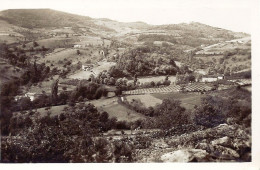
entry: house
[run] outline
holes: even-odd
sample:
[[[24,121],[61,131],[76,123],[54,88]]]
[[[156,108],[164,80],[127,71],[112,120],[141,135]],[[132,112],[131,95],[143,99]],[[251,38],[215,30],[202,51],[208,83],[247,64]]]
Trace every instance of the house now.
[[[204,82],[213,82],[218,80],[218,77],[216,76],[203,76],[201,81]]]
[[[76,48],[82,48],[82,45],[78,44],[77,44],[72,47]]]
[[[19,96],[15,96],[15,101],[17,101],[23,98],[25,96],[17,95]]]
[[[85,71],[92,69],[94,66],[93,64],[85,64],[87,65],[82,65],[82,69]]]
[[[201,81],[204,82],[214,82],[215,81],[224,79],[224,75],[205,75],[207,76],[203,76]]]
[[[25,98],[26,97],[30,98],[31,101],[34,101],[35,97],[35,93],[29,93],[29,92],[25,94]]]
[[[224,79],[224,75],[219,75],[217,76],[218,80],[220,80]]]

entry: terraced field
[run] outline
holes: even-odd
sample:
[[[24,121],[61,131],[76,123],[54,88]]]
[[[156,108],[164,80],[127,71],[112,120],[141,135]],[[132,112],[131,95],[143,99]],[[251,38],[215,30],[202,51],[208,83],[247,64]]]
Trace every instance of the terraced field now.
[[[182,91],[182,88],[180,85],[171,85],[169,86],[157,88],[150,88],[138,89],[127,91],[123,91],[124,96],[125,95],[129,95],[146,94],[162,93],[177,92]],[[193,84],[188,84],[183,86],[184,89],[183,90],[186,91],[208,91],[213,89],[212,85],[203,83],[191,83]]]
[[[123,91],[123,94],[126,95],[131,95],[146,94],[161,93],[176,92],[180,91],[181,89],[182,88],[178,85],[170,85],[170,86],[159,88],[149,88],[139,89],[127,91]]]

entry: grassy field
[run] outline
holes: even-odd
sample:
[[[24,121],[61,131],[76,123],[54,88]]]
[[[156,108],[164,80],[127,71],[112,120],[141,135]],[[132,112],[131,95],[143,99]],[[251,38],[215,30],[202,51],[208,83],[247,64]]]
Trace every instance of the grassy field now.
[[[150,83],[152,81],[156,82],[160,81],[164,81],[166,76],[148,76],[146,77],[138,77],[138,81],[142,84],[142,83],[146,83],[148,82]],[[169,76],[169,79],[171,82],[172,85],[176,80],[176,76]],[[130,80],[130,82],[132,81],[134,80]]]
[[[17,78],[21,76],[23,71],[17,67],[11,65],[5,62],[6,61],[0,58],[0,85],[11,80],[15,78]]]
[[[162,103],[162,100],[153,96],[150,94],[146,94],[144,95],[132,95],[126,96],[126,99],[130,102],[135,99],[137,99],[141,101],[144,105],[146,107],[150,107],[150,106],[152,107]]]
[[[116,64],[117,63],[111,62],[98,62],[98,66],[94,67],[93,69],[89,71],[85,71],[81,70],[78,72],[69,76],[69,78],[76,79],[88,79],[92,73],[95,77],[97,75],[104,70],[110,70],[108,69]]]
[[[145,116],[132,110],[131,110],[120,104],[112,104],[114,105],[110,105],[100,108],[105,111],[109,114],[110,119],[111,117],[115,117],[120,121],[125,121],[130,122],[145,118]]]
[[[170,99],[180,100],[181,101],[181,105],[187,109],[194,109],[192,108],[196,105],[200,105],[201,103],[201,98],[205,96],[203,95],[202,95],[194,93],[181,93],[175,92],[177,93],[158,93],[152,94],[152,96],[162,100],[165,99],[169,98]]]
[[[91,103],[96,106],[99,111],[106,111],[109,115],[110,118],[115,117],[120,121],[125,121],[130,122],[135,121],[139,119],[143,119],[146,117],[134,111],[129,109],[122,105],[117,102],[118,101],[117,97],[112,97],[114,98],[106,98],[95,100],[91,100],[93,101],[86,102],[86,104]],[[71,107],[67,105],[59,105],[61,106],[46,107],[37,109],[37,112],[39,112],[41,117],[42,117],[48,114],[46,113],[49,112],[52,114],[49,116],[55,116],[61,114],[66,107]],[[18,112],[13,113],[16,115],[20,115],[20,113]]]
[[[51,88],[53,81],[57,80],[58,78],[59,77],[57,75],[53,77],[53,80],[50,80],[46,81],[48,80],[42,81],[43,82],[37,84],[36,86],[32,86],[24,92],[28,92],[40,94],[41,94],[43,90],[44,91],[48,94],[52,93],[51,92]],[[68,79],[64,79],[60,78],[59,83],[60,83],[58,87],[58,93],[62,92],[64,90],[61,88],[65,87],[66,89],[66,90],[70,91],[76,88],[74,87],[76,86],[64,84],[62,82],[67,80]]]
[[[74,38],[57,37],[52,37],[54,38],[49,38],[36,41],[39,45],[38,49],[39,48],[43,46],[47,48],[55,49],[56,48],[70,46],[72,47],[73,43],[77,42],[78,41],[77,38],[72,37]],[[32,47],[33,47],[33,42],[31,42],[26,44],[26,48],[28,48],[28,49]]]
[[[80,55],[76,54],[78,49],[73,48],[63,49],[59,49],[45,56],[44,58],[42,57],[41,56],[37,63],[44,63],[49,66],[50,66],[50,68],[56,67],[60,69],[64,69],[64,64],[69,61],[71,62],[71,65],[77,65],[78,62],[82,62],[80,63],[85,64],[88,62],[95,63],[100,60],[101,57],[99,53],[98,55],[98,50],[93,48],[94,49],[79,49],[80,53]],[[77,71],[81,71],[81,67],[80,69]]]

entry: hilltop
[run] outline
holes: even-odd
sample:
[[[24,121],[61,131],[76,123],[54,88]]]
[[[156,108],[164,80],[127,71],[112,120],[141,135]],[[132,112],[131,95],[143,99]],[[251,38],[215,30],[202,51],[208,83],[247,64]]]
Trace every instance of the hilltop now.
[[[154,38],[150,38],[151,34],[154,35],[154,34],[162,36],[167,35],[173,36],[175,38],[187,38],[191,37],[204,39],[205,41],[216,40],[229,40],[237,38],[242,38],[250,35],[247,34],[234,32],[227,30],[209,26],[201,23],[193,22],[188,24],[184,23],[180,24],[160,25],[150,25],[146,23],[142,22],[128,22],[130,23],[120,22],[104,18],[99,19],[91,18],[87,16],[82,16],[63,12],[50,9],[10,9],[8,10],[0,11],[0,21],[8,24],[9,28],[20,27],[20,29],[29,29],[30,31],[35,30],[41,30],[42,33],[46,33],[42,29],[46,31],[57,29],[69,28],[71,27],[75,33],[81,33],[85,30],[94,34],[110,37],[118,37],[125,40],[128,39],[134,39],[134,42],[139,41],[144,41],[139,39],[139,36],[149,36],[149,42],[150,40],[154,41]],[[123,38],[121,36],[127,36]],[[164,37],[160,39],[165,39]]]

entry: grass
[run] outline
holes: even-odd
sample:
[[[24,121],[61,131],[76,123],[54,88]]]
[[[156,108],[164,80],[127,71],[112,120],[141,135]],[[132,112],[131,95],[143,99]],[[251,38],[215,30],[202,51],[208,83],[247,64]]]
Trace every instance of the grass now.
[[[145,107],[150,107],[150,106],[152,107],[162,103],[162,100],[153,96],[149,94],[146,94],[142,95],[132,95],[126,96],[127,100],[130,102],[134,99],[138,99],[143,103]]]
[[[116,117],[118,121],[123,121],[132,122],[140,119],[144,119],[145,117],[145,116],[139,113],[134,112],[136,111],[131,110],[120,104],[112,104],[114,105],[109,105],[101,108],[108,113],[110,118],[115,117]]]
[[[71,45],[77,41],[78,40],[71,38],[59,37],[55,37],[53,38],[49,38],[36,41],[39,45],[37,48],[41,48],[43,46],[47,48],[51,48],[51,49],[67,46],[73,46]],[[31,42],[26,44],[26,48],[29,49],[31,47],[33,47],[33,42]]]
[[[92,100],[88,102],[86,102],[86,104],[91,103],[96,106],[99,111],[106,111],[109,115],[110,118],[115,117],[116,117],[118,121],[123,121],[132,122],[141,119],[145,119],[145,116],[141,114],[129,109],[122,105],[117,103],[117,97],[113,97],[115,98],[110,98],[106,99],[106,98],[96,100]],[[49,116],[53,116],[60,115],[63,111],[65,107],[71,107],[67,105],[60,105],[58,106],[46,107],[37,109],[37,112],[39,112],[41,117],[46,116],[48,111],[49,112],[52,114]],[[15,112],[15,115],[20,115],[20,112]],[[26,111],[27,114],[30,111]],[[36,110],[34,109],[33,109],[34,111]]]
[[[181,105],[187,109],[194,109],[192,108],[196,105],[200,105],[201,103],[201,98],[205,96],[195,93],[181,93],[175,92],[177,93],[158,93],[152,94],[152,96],[162,100],[165,99],[169,98],[170,99],[180,100],[181,101]]]
[[[84,71],[82,70],[74,74],[69,76],[69,78],[76,79],[89,79],[89,78],[92,73],[95,77],[97,75],[104,70],[110,70],[108,69],[116,64],[117,63],[111,62],[101,62],[97,63],[100,64],[92,69],[93,70],[88,71]]]
[[[146,82],[150,83],[152,81],[156,82],[160,81],[164,81],[166,77],[167,76],[149,76],[145,77],[138,77],[138,81],[142,84],[143,83],[148,83]],[[171,83],[174,83],[176,80],[176,76],[169,76],[169,81],[170,79]]]
[[[0,85],[9,81],[13,79],[18,78],[22,75],[23,71],[23,70],[17,67],[11,65],[5,62],[5,60],[1,59],[0,60],[0,73],[1,71],[0,78]],[[18,71],[19,70],[21,71]]]

